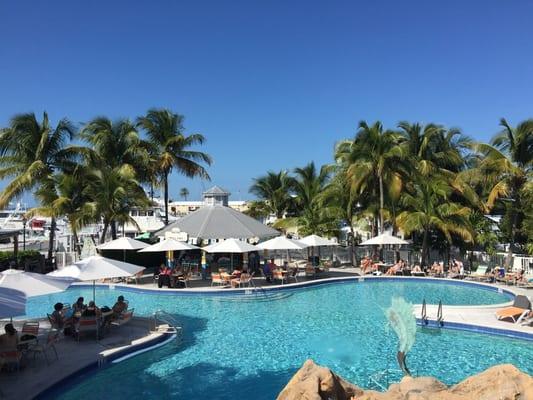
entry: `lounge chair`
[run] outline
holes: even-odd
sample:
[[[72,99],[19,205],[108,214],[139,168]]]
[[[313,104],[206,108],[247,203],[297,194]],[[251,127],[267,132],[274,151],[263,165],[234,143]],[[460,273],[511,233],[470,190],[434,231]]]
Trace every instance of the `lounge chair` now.
[[[527,297],[522,295],[516,296],[512,306],[501,309],[496,312],[496,316],[498,320],[510,320],[515,323],[525,312],[531,310],[531,303]]]
[[[517,286],[524,289],[533,289],[533,279],[530,279],[526,282],[522,282],[524,281],[517,282]]]
[[[37,344],[33,345],[28,348],[28,353],[33,353],[35,361],[37,354],[42,354],[44,357],[48,365],[50,364],[47,353],[52,349],[55,355],[57,361],[58,355],[55,345],[59,340],[60,336],[60,331],[52,329],[48,332],[46,344]]]
[[[483,280],[487,279],[487,272],[488,266],[484,265],[479,265],[475,271],[471,273],[469,277],[472,279],[477,280]]]

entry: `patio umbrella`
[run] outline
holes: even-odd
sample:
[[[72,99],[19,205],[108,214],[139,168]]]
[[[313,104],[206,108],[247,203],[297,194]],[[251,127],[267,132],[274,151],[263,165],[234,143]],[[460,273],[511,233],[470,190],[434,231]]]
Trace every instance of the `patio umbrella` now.
[[[289,250],[301,250],[309,246],[294,239],[290,239],[284,236],[279,236],[264,242],[257,245],[260,249],[267,250],[287,250],[287,259],[289,259]]]
[[[231,257],[231,268],[233,271],[233,253],[238,253],[239,254],[262,250],[258,247],[251,244],[232,238],[204,247],[203,250],[209,253],[230,253]]]
[[[381,234],[368,240],[364,241],[359,244],[360,246],[373,245],[400,245],[409,244],[409,242],[407,241],[391,235],[388,233],[383,233]]]
[[[8,288],[17,290],[23,292],[28,297],[43,295],[61,292],[67,289],[74,280],[44,275],[36,273],[27,272],[20,270],[9,269],[1,272],[0,283],[0,288]]]
[[[93,301],[95,297],[95,280],[129,277],[134,275],[144,270],[144,267],[129,263],[100,256],[93,256],[75,263],[75,265],[79,267],[79,273],[76,278],[81,281],[93,281]]]
[[[126,251],[137,250],[145,248],[149,246],[147,243],[143,242],[127,237],[122,237],[115,240],[97,246],[97,249],[102,250],[123,250],[123,261],[126,261]]]
[[[171,238],[167,238],[153,245],[146,247],[138,252],[160,252],[173,251],[194,250],[199,249],[199,247],[183,242]]]
[[[57,277],[66,277],[75,278],[77,279],[80,273],[80,269],[79,266],[75,265],[70,265],[53,271],[45,275]]]
[[[337,246],[338,244],[330,240],[314,234],[305,237],[299,240],[300,242],[305,244],[310,247],[313,248],[313,258],[314,256],[314,248],[316,247],[329,246]],[[320,250],[319,248],[319,252],[318,256],[320,260]]]
[[[9,288],[3,287],[0,290],[0,318],[10,318],[18,316],[25,315],[26,311],[26,295],[21,291]]]

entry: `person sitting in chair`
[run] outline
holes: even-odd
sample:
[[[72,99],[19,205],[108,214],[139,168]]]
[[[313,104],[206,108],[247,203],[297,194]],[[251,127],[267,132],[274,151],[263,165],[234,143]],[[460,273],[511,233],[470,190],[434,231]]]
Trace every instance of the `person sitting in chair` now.
[[[72,305],[72,308],[74,313],[78,312],[81,313],[85,310],[86,306],[84,303],[84,299],[83,297],[79,297],[76,302]]]

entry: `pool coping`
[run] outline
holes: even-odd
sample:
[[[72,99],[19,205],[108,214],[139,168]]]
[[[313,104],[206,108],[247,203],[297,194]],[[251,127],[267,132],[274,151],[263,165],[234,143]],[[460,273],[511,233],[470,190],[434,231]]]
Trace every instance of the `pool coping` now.
[[[169,329],[165,330],[160,330],[161,326],[165,329],[166,325],[156,326],[156,330],[141,338],[134,340],[131,344],[101,351],[97,356],[97,360],[89,363],[76,370],[72,371],[57,381],[51,384],[35,395],[32,399],[39,400],[44,400],[54,398],[54,395],[64,393],[66,389],[74,385],[79,384],[79,379],[84,376],[95,372],[106,365],[110,365],[120,359],[130,356],[134,356],[142,352],[149,351],[158,347],[163,344],[165,344],[176,336],[176,332]],[[134,317],[139,318],[147,319],[145,317]]]

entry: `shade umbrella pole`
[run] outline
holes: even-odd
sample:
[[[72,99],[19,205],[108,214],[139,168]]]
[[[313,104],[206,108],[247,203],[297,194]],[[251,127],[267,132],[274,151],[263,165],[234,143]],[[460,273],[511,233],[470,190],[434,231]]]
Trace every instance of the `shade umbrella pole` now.
[[[93,300],[95,303],[95,280],[93,280]]]

